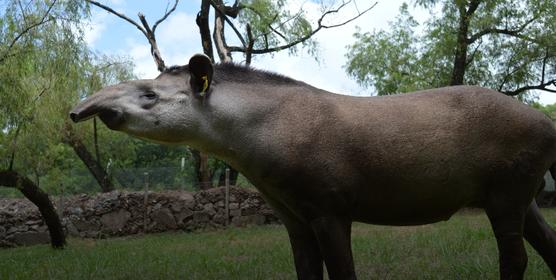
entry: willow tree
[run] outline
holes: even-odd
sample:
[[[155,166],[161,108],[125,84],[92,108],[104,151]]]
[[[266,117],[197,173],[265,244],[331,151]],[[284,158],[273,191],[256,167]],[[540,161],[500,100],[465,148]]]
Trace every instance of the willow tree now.
[[[94,86],[101,87],[92,83],[95,77],[92,73],[107,59],[98,59],[89,51],[82,39],[82,27],[81,20],[88,16],[87,6],[79,1],[14,1],[8,1],[0,17],[0,148],[0,185],[19,189],[23,194],[37,205],[49,228],[53,246],[60,247],[65,243],[61,224],[47,195],[39,186],[39,172],[54,164],[53,159],[47,156],[49,150],[64,141],[69,142],[74,146],[80,140],[68,141],[70,135],[80,135],[68,123],[67,113],[74,104]],[[111,66],[102,69],[103,73],[120,72]]]
[[[356,42],[349,47],[347,54],[348,61],[346,67],[347,72],[363,86],[373,87],[379,95],[396,93],[419,89],[451,85],[472,84],[492,88],[509,95],[515,96],[533,90],[556,92],[556,0],[498,1],[470,0],[447,1],[433,0],[415,0],[413,4],[431,10],[432,17],[421,26],[411,15],[407,4],[403,5],[397,18],[390,23],[390,27],[387,31],[355,32]]]

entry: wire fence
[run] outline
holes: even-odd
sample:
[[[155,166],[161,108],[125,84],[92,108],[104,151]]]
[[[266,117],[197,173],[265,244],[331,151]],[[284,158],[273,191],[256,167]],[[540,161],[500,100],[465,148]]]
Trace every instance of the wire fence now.
[[[108,174],[116,190],[138,191],[142,191],[148,181],[150,191],[172,190],[199,191],[201,185],[205,185],[218,186],[220,175],[225,170],[218,170],[213,174],[211,183],[199,182],[192,172],[178,167],[125,168],[112,168]],[[59,174],[50,174],[37,178],[30,176],[43,190],[52,195],[69,195],[86,193],[91,194],[101,192],[99,184],[87,169],[83,168],[75,168]],[[18,189],[0,187],[0,198],[5,197],[21,197],[22,195]],[[544,175],[545,183],[544,191],[551,192],[556,191],[555,182],[549,172]],[[245,187],[253,187],[249,181],[240,175],[236,184]]]
[[[192,171],[176,166],[169,167],[147,167],[135,168],[131,167],[119,168],[110,168],[108,172],[109,179],[116,190],[136,191],[140,191],[144,190],[144,186],[148,182],[150,191],[172,190],[199,191],[201,185],[219,186],[220,175],[225,171],[217,169],[211,177],[213,179],[209,182],[200,182]],[[40,176],[34,176],[34,174],[25,174],[43,190],[51,195],[95,194],[102,191],[98,182],[86,168],[71,168],[58,172],[54,172]],[[21,192],[17,189],[0,187],[0,198],[7,197],[22,197]],[[241,176],[236,184],[246,187],[252,187],[248,180]]]

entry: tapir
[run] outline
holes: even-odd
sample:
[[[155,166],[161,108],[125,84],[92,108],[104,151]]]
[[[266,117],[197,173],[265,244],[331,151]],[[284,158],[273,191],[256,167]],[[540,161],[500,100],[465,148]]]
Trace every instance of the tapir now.
[[[527,258],[523,238],[540,254],[552,272],[556,276],[556,234],[540,213],[535,198],[544,182],[543,177],[546,172],[556,173],[556,131],[552,122],[542,114],[517,100],[492,90],[474,86],[455,86],[389,96],[358,97],[334,94],[281,75],[231,63],[213,64],[205,55],[193,55],[187,65],[170,67],[154,79],[134,80],[106,87],[79,103],[70,113],[71,120],[78,122],[97,116],[111,129],[160,143],[183,144],[219,157],[245,175],[256,187],[284,224],[290,239],[298,279],[323,279],[323,261],[330,279],[356,279],[351,247],[351,225],[353,221],[383,225],[420,225],[447,220],[462,207],[477,207],[485,209],[498,245],[500,279],[523,279]]]

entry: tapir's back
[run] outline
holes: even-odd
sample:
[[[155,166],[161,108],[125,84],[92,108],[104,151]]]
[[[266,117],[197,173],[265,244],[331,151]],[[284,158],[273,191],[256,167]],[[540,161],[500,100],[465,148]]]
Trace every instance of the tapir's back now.
[[[497,92],[477,87],[459,86],[385,97],[360,98],[332,95],[326,95],[327,102],[317,101],[320,111],[295,119],[288,116],[284,124],[297,134],[275,137],[275,141],[284,141],[279,159],[284,169],[277,168],[279,177],[284,171],[295,176],[283,176],[278,181],[281,186],[315,194],[342,191],[346,202],[353,211],[377,216],[354,217],[358,220],[374,223],[405,224],[419,224],[446,218],[462,206],[474,203],[480,203],[489,184],[494,181],[518,172],[530,173],[536,175],[545,172],[556,159],[556,133],[550,120],[541,113],[511,98]],[[420,217],[418,221],[403,217]],[[420,211],[422,215],[414,215],[415,211]],[[389,212],[392,216],[380,216]],[[303,103],[302,107],[311,106]],[[299,182],[304,185],[296,187]]]

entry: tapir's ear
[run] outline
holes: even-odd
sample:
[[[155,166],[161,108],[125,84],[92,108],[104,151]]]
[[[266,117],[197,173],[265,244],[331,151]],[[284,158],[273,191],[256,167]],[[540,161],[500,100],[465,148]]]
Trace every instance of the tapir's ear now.
[[[207,93],[210,87],[212,81],[213,73],[213,66],[210,58],[203,54],[195,54],[189,61],[188,67],[190,74],[190,85],[194,94],[199,97],[204,97]]]

